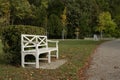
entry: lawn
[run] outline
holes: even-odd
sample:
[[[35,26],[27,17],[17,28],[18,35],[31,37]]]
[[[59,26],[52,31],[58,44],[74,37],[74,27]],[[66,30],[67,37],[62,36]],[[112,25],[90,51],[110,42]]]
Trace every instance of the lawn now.
[[[104,41],[98,41],[82,40],[66,40],[62,41],[62,39],[59,43],[59,49],[60,59],[65,59],[68,61],[63,65],[58,68],[59,69],[52,70],[38,69],[32,68],[28,68],[16,67],[5,63],[4,61],[5,61],[3,57],[1,56],[3,55],[1,41],[0,44],[0,80],[79,80],[79,74],[78,74],[80,69],[83,67],[86,61],[91,54],[100,43]]]

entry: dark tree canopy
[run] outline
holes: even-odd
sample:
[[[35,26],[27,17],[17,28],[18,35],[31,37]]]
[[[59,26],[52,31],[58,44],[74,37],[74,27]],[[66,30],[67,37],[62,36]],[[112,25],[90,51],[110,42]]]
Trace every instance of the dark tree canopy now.
[[[75,38],[76,36],[76,29],[79,29],[79,38],[90,37],[95,33],[97,33],[99,36],[100,34],[101,33],[95,30],[98,26],[99,22],[99,15],[104,12],[109,12],[111,16],[111,18],[114,22],[116,25],[116,27],[112,34],[107,33],[103,34],[105,35],[109,34],[112,37],[120,37],[120,0],[0,0],[0,26],[2,26],[14,24],[18,24],[27,25],[38,26],[42,27],[46,29],[46,33],[48,34],[50,38],[60,38],[62,35],[62,31],[64,25],[67,33],[66,37],[69,38]],[[66,12],[65,17],[66,17],[66,21],[65,25],[62,24],[63,17],[62,19],[61,15],[63,15],[63,13],[65,8],[66,8]]]

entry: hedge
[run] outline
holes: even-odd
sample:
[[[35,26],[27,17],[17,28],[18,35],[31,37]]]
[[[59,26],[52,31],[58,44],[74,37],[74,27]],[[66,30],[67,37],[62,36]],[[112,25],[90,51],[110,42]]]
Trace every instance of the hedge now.
[[[10,25],[8,26],[3,28],[1,37],[3,46],[3,51],[5,55],[5,59],[6,59],[8,63],[16,65],[20,65],[21,61],[21,34],[35,34],[44,35],[45,33],[45,29],[40,27],[31,26],[25,25]]]

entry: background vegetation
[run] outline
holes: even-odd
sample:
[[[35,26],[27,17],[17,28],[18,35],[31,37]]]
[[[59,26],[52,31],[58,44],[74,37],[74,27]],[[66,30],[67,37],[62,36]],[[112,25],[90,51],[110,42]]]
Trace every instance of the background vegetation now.
[[[88,0],[90,1],[86,0],[0,0],[0,27],[3,27],[7,25],[16,25],[20,24],[25,25],[39,26],[45,28],[46,32],[46,33],[49,37],[50,38],[79,38],[90,37],[94,34],[96,34],[100,35],[101,31],[104,35],[104,36],[111,37],[120,37],[120,0]],[[99,18],[104,14],[106,18],[107,17],[106,19],[104,18]],[[104,22],[107,19],[109,19],[108,22]]]

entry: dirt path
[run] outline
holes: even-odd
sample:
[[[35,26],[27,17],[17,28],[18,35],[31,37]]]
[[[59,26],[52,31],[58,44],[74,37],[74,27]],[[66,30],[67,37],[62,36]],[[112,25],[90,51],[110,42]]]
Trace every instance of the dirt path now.
[[[110,41],[103,44],[98,48],[96,52],[93,56],[93,59],[91,63],[90,67],[87,71],[87,74],[89,78],[87,79],[90,80],[120,80],[120,40],[113,40],[115,41]]]

